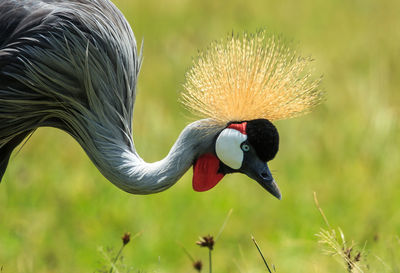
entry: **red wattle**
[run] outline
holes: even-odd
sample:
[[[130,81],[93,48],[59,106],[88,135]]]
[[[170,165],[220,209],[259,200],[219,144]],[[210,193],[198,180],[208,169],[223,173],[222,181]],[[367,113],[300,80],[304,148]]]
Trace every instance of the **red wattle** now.
[[[200,156],[197,160],[193,166],[193,177],[192,184],[194,190],[199,192],[206,191],[212,188],[223,178],[224,174],[218,172],[220,162],[218,158],[212,154],[205,154]]]

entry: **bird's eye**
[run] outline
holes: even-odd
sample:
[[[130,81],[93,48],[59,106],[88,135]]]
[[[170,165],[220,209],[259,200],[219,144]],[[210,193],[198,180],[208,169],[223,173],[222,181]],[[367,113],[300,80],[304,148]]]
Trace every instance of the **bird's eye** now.
[[[241,146],[241,148],[244,152],[248,152],[250,150],[250,146],[247,144],[243,143]]]

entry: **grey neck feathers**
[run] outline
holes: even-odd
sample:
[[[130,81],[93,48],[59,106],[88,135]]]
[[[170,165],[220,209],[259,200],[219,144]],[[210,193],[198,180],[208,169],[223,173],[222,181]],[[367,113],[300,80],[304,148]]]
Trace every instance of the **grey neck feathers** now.
[[[133,110],[136,94],[136,85],[142,57],[137,51],[136,42],[130,26],[118,9],[109,0],[49,1],[24,1],[2,0],[0,4],[0,24],[8,27],[4,32],[0,29],[0,120],[0,150],[5,147],[7,154],[2,157],[0,153],[0,179],[6,168],[9,156],[14,148],[25,136],[41,126],[52,126],[66,131],[77,140],[103,175],[120,188],[128,192],[140,194],[147,194],[161,191],[173,185],[190,167],[200,154],[213,151],[213,142],[216,134],[221,128],[211,127],[207,121],[201,120],[188,125],[183,131],[167,156],[163,160],[153,163],[147,163],[136,153],[132,137],[132,124]]]
[[[191,166],[199,155],[213,151],[215,136],[220,129],[218,128],[209,126],[207,120],[199,120],[188,125],[182,132],[166,157],[159,161],[152,163],[147,163],[136,153],[135,149],[126,145],[118,145],[108,142],[98,142],[99,152],[102,156],[93,158],[92,159],[104,176],[117,186],[127,192],[138,194],[148,194],[163,191],[176,183]]]

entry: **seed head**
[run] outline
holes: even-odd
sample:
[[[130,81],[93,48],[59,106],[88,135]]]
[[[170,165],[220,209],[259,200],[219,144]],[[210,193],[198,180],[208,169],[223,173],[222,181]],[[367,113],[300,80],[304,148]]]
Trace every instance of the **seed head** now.
[[[123,246],[124,245],[125,245],[129,243],[130,242],[130,238],[131,236],[130,232],[126,232],[122,237]]]
[[[359,262],[361,259],[361,252],[357,252],[359,253],[354,257],[354,261],[357,262]]]
[[[193,263],[193,267],[198,271],[200,272],[202,269],[202,262],[199,260],[198,260]]]
[[[213,250],[213,247],[215,243],[213,236],[209,235],[202,237],[200,237],[200,240],[196,242],[196,244],[202,247],[206,247],[210,249],[211,250]]]

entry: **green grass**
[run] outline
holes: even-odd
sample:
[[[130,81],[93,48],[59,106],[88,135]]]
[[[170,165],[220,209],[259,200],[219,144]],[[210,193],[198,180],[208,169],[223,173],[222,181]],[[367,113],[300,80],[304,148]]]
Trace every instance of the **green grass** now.
[[[133,234],[143,232],[124,249],[125,264],[143,272],[195,272],[180,243],[195,257],[207,261],[208,253],[194,244],[198,237],[208,234],[216,235],[230,209],[234,211],[213,252],[213,272],[267,272],[251,239],[253,234],[269,262],[275,265],[278,273],[347,272],[344,268],[321,250],[316,235],[325,224],[314,204],[313,191],[317,192],[320,204],[333,227],[340,226],[349,241],[354,240],[362,248],[366,242],[370,272],[400,272],[400,244],[398,240],[400,226],[399,200],[400,196],[400,130],[399,119],[400,91],[400,19],[400,2],[396,0],[362,1],[329,0],[281,1],[264,0],[246,1],[187,1],[183,0],[163,1],[119,1],[115,2],[128,18],[139,42],[144,38],[144,60],[140,76],[134,122],[134,138],[138,150],[146,161],[155,161],[166,155],[180,131],[189,121],[187,114],[177,101],[186,72],[196,51],[232,31],[254,31],[262,27],[282,35],[297,44],[303,54],[312,56],[315,60],[316,72],[324,75],[323,88],[327,94],[325,102],[309,115],[276,123],[281,135],[280,152],[270,165],[283,194],[282,202],[275,199],[244,175],[229,175],[211,192],[195,193],[191,188],[191,170],[172,188],[163,193],[147,196],[135,196],[122,192],[101,176],[75,141],[62,131],[46,128],[39,129],[18,154],[14,155],[0,187],[0,267],[4,272],[93,272],[100,267],[101,255],[97,250],[100,246],[120,248],[120,235],[128,231]]]

